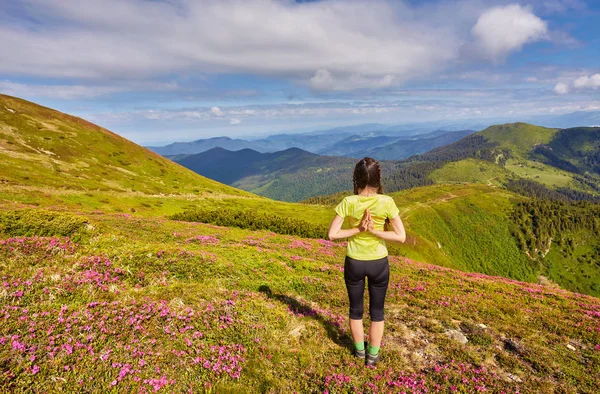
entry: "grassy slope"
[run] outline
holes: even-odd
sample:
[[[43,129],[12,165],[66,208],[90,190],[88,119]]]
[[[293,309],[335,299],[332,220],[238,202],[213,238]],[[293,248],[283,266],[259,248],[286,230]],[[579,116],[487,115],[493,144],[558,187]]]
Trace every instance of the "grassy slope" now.
[[[392,194],[401,212],[401,216],[409,232],[408,245],[397,248],[399,253],[416,259],[463,270],[510,277],[526,281],[536,281],[537,270],[520,251],[509,230],[509,223],[506,216],[511,206],[511,200],[521,198],[501,189],[480,185],[445,185],[419,188]]]
[[[72,209],[97,210],[108,212],[132,212],[142,216],[171,214],[190,207],[216,208],[233,206],[287,215],[295,212],[302,220],[325,216],[316,214],[323,213],[325,209],[316,207],[312,209],[297,211],[301,205],[275,202],[203,177],[115,134],[81,119],[16,98],[0,95],[0,181],[0,199],[6,207],[19,207],[23,204],[45,207],[67,207]],[[324,225],[329,218],[321,220]]]
[[[522,157],[526,157],[529,151],[537,144],[547,144],[557,132],[558,129],[547,128],[524,123],[513,123],[488,127],[488,128],[477,133],[487,138],[490,141],[499,143],[503,147],[509,148],[515,154]]]
[[[526,178],[543,184],[551,188],[566,187],[590,193],[596,193],[593,189],[573,179],[575,174],[542,162],[544,158],[532,154],[532,150],[539,144],[546,144],[560,154],[564,154],[566,160],[580,166],[579,152],[591,151],[596,145],[598,131],[593,129],[568,129],[563,131],[522,123],[515,123],[492,126],[474,134],[484,136],[488,141],[498,143],[500,148],[509,149],[512,157],[507,160],[504,166],[495,166],[491,163],[485,163],[472,159],[450,162],[429,174],[428,178],[437,183],[479,183],[488,184],[489,179],[493,178],[492,184],[502,184],[505,180],[516,177]],[[566,133],[574,139],[569,144],[569,149],[565,148],[563,143],[554,143],[554,139]]]
[[[598,235],[589,230],[576,232],[568,232],[561,234],[566,237],[570,237],[575,240],[575,246],[572,250],[565,245],[559,245],[555,242],[552,244],[548,253],[543,260],[542,270],[542,274],[567,289],[580,293],[589,294],[600,298],[600,241]]]
[[[466,159],[461,161],[451,162],[436,170],[435,170],[427,177],[438,184],[451,183],[476,183],[499,186],[507,179],[511,177],[511,173],[496,164],[481,160],[473,159]]]
[[[600,381],[600,300],[557,289],[446,269],[401,258],[391,258],[391,280],[386,309],[386,332],[382,349],[383,359],[377,369],[366,368],[349,356],[351,343],[346,326],[347,304],[341,269],[345,248],[328,243],[272,234],[117,214],[88,214],[89,225],[77,246],[63,238],[17,239],[0,243],[3,283],[0,289],[0,392],[154,392],[271,392],[452,392],[470,393],[480,390],[510,393],[594,393]],[[451,329],[462,331],[470,341],[465,345],[457,344],[444,334]]]
[[[3,131],[9,130],[13,144],[6,144],[11,150],[2,150],[0,165],[8,168],[27,167],[28,178],[20,177],[18,171],[6,171],[7,181],[0,186],[0,198],[5,209],[33,206],[113,213],[125,212],[140,217],[169,215],[190,208],[242,208],[288,216],[327,226],[333,215],[332,209],[328,206],[282,203],[255,196],[203,178],[107,131],[75,118],[16,99],[3,97]],[[511,277],[520,280],[535,281],[536,272],[517,252],[505,217],[511,195],[490,187],[467,185],[422,188],[396,194],[398,205],[407,211],[404,216],[412,242],[399,249],[397,253],[444,266]],[[469,180],[494,184],[504,175],[491,164],[468,159],[454,164],[456,173],[471,174]],[[98,165],[82,170],[70,170],[72,175],[86,176],[86,181],[69,183],[70,178],[52,168],[48,163],[62,167],[70,163],[97,161]],[[136,176],[126,177],[124,172],[112,170],[109,178],[100,169],[120,167],[123,158],[111,154],[115,151],[127,153],[128,160],[142,165],[126,165]],[[551,273],[546,274],[560,283],[574,283],[572,279],[562,280],[559,264],[553,263]],[[67,158],[53,159],[39,149],[44,145],[46,151],[71,150]],[[40,123],[56,130],[46,141],[34,125]],[[97,142],[82,154],[77,149],[89,138]],[[439,170],[442,178],[450,178],[446,167]],[[18,139],[37,150],[24,153],[26,149]],[[69,130],[69,137],[62,139],[60,130]],[[112,189],[103,188],[101,184],[111,183]],[[166,173],[164,182],[160,176],[161,170]],[[18,150],[22,151],[18,158],[13,154]],[[128,186],[139,191],[125,190]],[[52,187],[58,184],[68,187]]]
[[[146,193],[196,193],[208,191],[231,195],[249,195],[244,192],[200,176],[109,131],[78,118],[16,98],[0,95],[0,170],[3,182],[12,185],[31,185],[82,190],[121,191],[140,191]]]

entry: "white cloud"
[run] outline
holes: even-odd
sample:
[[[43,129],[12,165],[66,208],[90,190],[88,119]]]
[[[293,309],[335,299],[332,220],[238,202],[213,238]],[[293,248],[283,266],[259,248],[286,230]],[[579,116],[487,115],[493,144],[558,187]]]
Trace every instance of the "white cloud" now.
[[[546,22],[534,15],[530,9],[516,4],[506,6],[491,8],[482,14],[471,31],[476,40],[479,49],[485,57],[496,62],[501,61],[511,52],[521,49],[525,44],[541,40],[547,37],[548,30]]]
[[[583,76],[576,79],[573,83],[573,87],[577,89],[596,88],[600,87],[600,73],[598,73],[588,76]]]
[[[230,124],[232,125],[236,125],[241,123],[241,120],[238,118],[234,118],[230,119]]]
[[[0,40],[4,56],[0,55],[0,73],[65,78],[144,78],[175,73],[255,73],[307,79],[318,77],[319,70],[326,70],[333,80],[327,85],[318,80],[308,81],[316,89],[346,90],[356,88],[380,87],[440,70],[456,59],[463,40],[453,26],[442,26],[403,3],[382,0],[364,1],[335,0],[299,3],[286,0],[156,1],[134,0],[107,0],[100,2],[82,2],[78,0],[23,0],[26,17],[0,26]],[[44,20],[44,24],[29,28],[26,20]]]
[[[224,114],[219,107],[214,106],[214,107],[211,108],[211,113],[215,116],[220,117],[224,116]]]
[[[569,85],[565,83],[561,82],[560,82],[556,84],[553,90],[556,93],[560,95],[567,94],[569,91]]]
[[[576,90],[580,91],[588,89],[596,89],[600,88],[600,73],[595,73],[597,74],[579,76],[571,82],[568,83],[562,82],[557,83],[553,91],[558,94],[567,94],[572,90]]]

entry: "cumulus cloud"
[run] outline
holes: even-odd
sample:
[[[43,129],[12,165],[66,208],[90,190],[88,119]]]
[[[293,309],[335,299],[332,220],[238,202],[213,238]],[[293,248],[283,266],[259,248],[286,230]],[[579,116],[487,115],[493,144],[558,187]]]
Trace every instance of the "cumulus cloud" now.
[[[560,82],[556,84],[553,90],[556,93],[560,95],[565,94],[567,94],[569,91],[569,85],[565,83],[561,82]]]
[[[476,40],[476,45],[481,51],[483,56],[494,61],[501,61],[510,53],[521,49],[525,44],[541,40],[547,37],[548,30],[546,22],[537,17],[529,8],[515,4],[506,6],[491,8],[482,14],[471,31],[472,34]]]
[[[230,124],[232,125],[236,125],[241,123],[241,120],[238,118],[234,118],[230,119]]]
[[[576,79],[573,83],[573,87],[577,89],[595,88],[599,88],[600,86],[600,73],[598,73],[588,76],[583,76]]]
[[[471,45],[479,56],[500,62],[511,52],[521,49],[525,44],[553,36],[544,23],[530,8],[507,4],[509,0],[445,0],[421,4],[399,0],[327,0],[312,2],[297,2],[290,0],[179,0],[159,1],[137,0],[110,0],[83,2],[79,0],[21,0],[18,13],[0,10],[0,74],[84,80],[147,79],[175,75],[204,75],[218,73],[253,74],[275,76],[307,84],[314,90],[346,91],[356,89],[378,89],[398,85],[408,80],[434,75],[465,61],[461,48]],[[541,11],[542,0],[532,0],[536,11]],[[556,0],[557,4],[564,4],[577,0]]]
[[[212,110],[210,110],[213,115],[217,117],[223,117],[224,115],[224,114],[220,108],[215,106],[210,109]]]
[[[563,82],[558,82],[554,88],[554,92],[561,95],[566,94],[573,90],[581,91],[589,89],[596,89],[600,88],[600,73],[595,73],[597,74],[579,76],[570,82],[567,83]]]

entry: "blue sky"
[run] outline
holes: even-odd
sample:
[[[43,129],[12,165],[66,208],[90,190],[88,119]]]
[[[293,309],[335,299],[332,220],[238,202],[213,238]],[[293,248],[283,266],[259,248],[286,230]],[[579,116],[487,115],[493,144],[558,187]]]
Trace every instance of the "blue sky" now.
[[[509,1],[457,0],[426,1],[342,0],[300,2],[267,0],[90,0],[17,0],[0,2],[0,92],[25,98],[90,120],[141,144],[163,144],[221,135],[240,137],[320,129],[343,125],[378,122],[392,124],[476,118],[518,120],[529,116],[600,110],[600,1],[584,0]]]

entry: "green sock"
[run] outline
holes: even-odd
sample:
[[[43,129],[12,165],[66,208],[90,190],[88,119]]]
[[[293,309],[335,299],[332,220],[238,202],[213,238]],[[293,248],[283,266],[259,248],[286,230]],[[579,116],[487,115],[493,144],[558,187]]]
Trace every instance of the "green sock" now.
[[[375,347],[371,345],[369,345],[368,348],[368,353],[371,355],[377,355],[380,349],[380,347]]]
[[[365,347],[364,342],[361,341],[361,342],[354,343],[354,346],[357,351],[361,351],[365,350]]]

